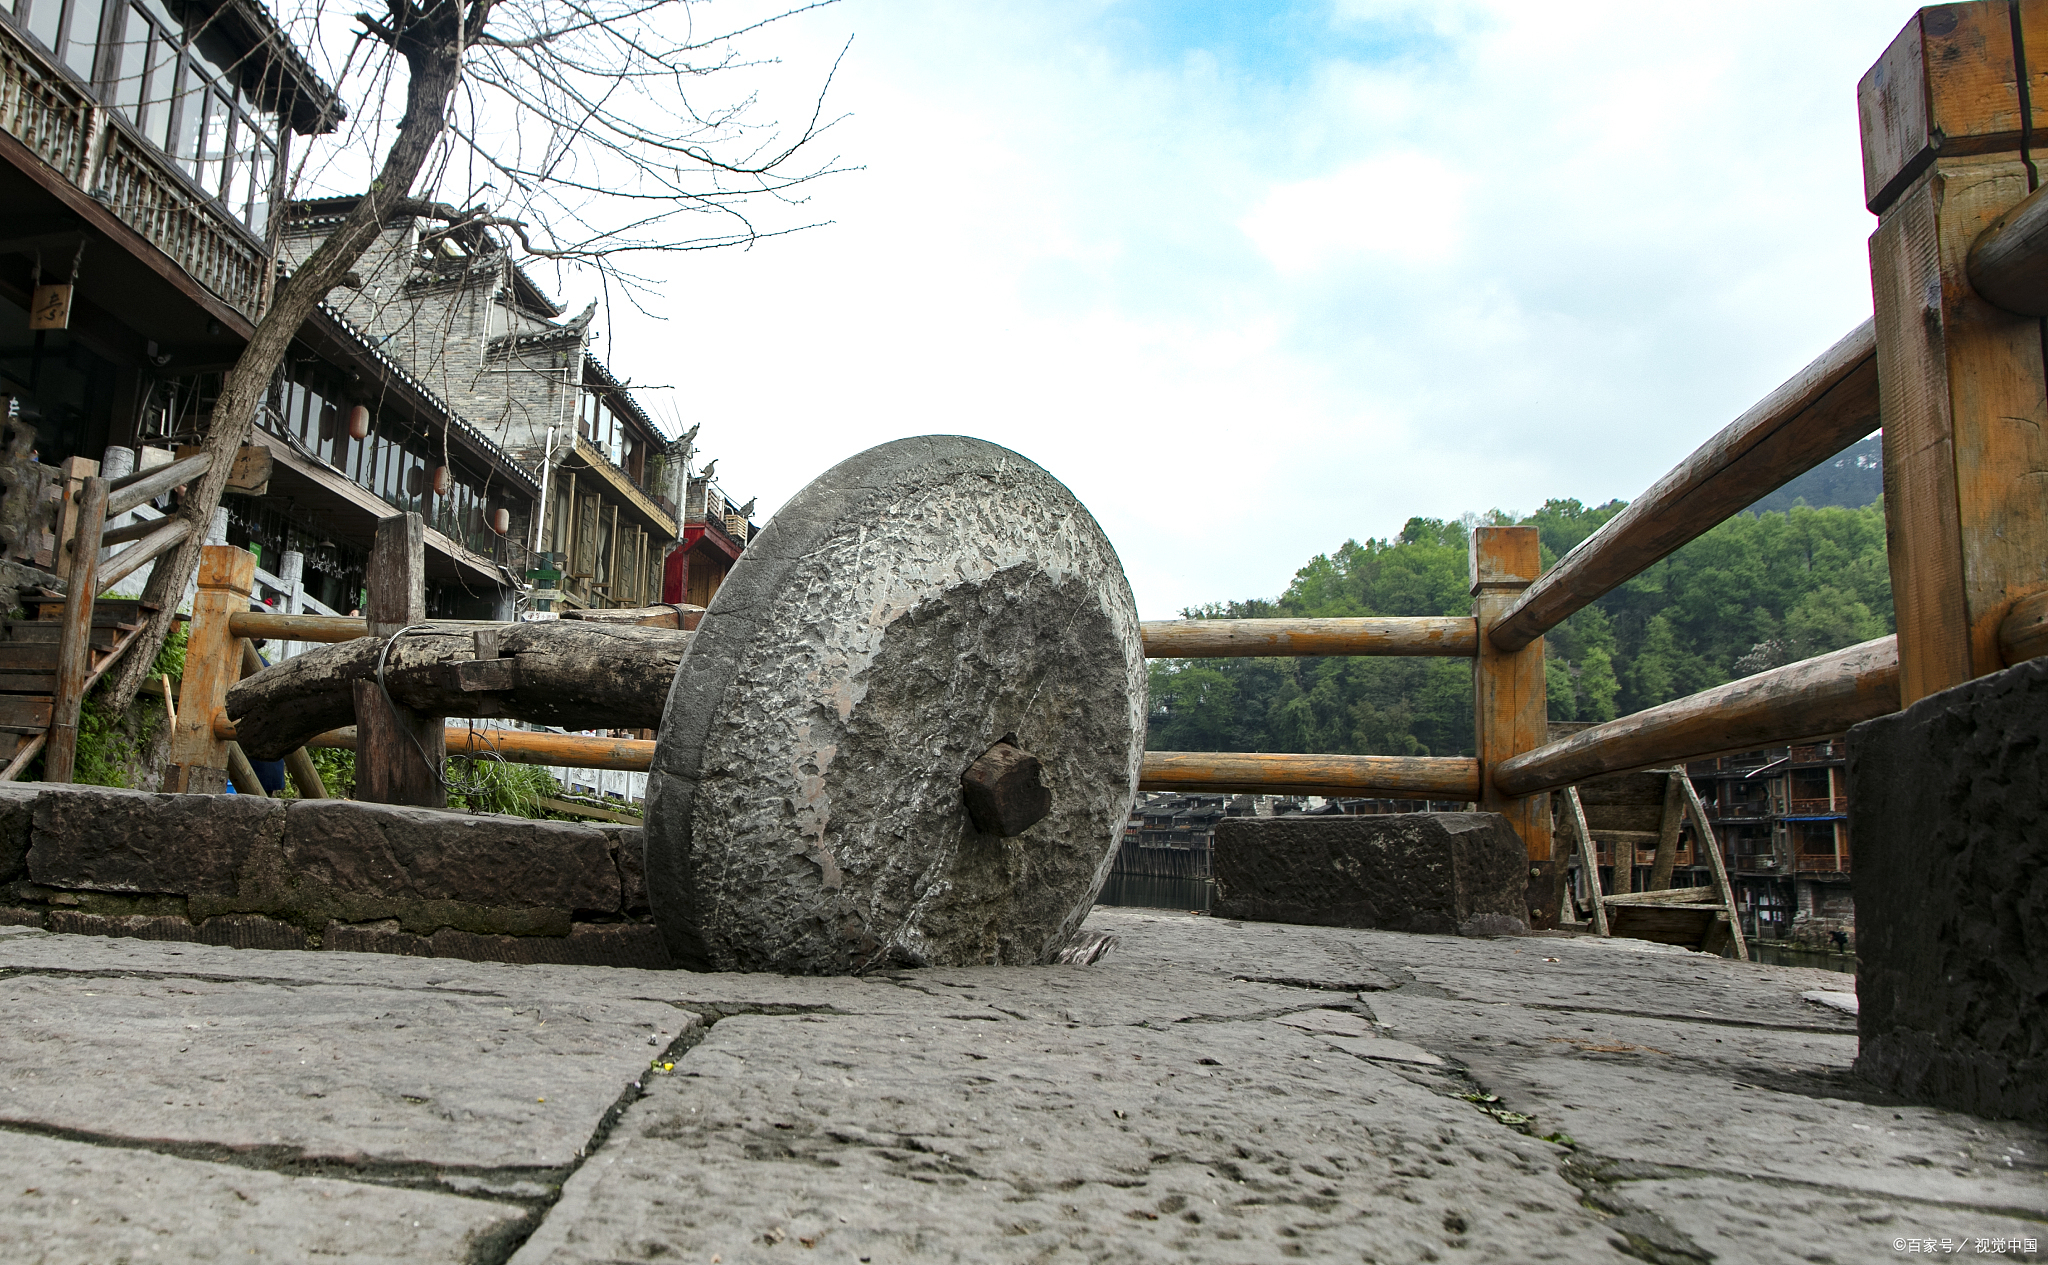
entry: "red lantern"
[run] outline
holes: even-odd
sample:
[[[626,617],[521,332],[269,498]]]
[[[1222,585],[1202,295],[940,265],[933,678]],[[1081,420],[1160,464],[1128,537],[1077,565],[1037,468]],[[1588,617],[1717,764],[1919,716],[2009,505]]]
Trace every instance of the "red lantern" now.
[[[370,432],[370,412],[366,406],[359,404],[351,407],[348,413],[348,435],[355,440],[362,440],[367,438]]]
[[[433,469],[432,476],[432,488],[435,495],[440,496],[446,495],[451,484],[451,476],[448,466],[438,466]]]
[[[490,513],[490,525],[493,532],[501,536],[509,533],[510,521],[509,510],[505,508],[497,508]]]

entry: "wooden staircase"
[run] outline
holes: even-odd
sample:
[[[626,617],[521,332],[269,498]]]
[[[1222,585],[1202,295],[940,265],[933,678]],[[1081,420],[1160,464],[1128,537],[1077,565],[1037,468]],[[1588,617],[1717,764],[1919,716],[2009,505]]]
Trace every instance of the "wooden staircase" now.
[[[13,780],[43,747],[52,722],[65,596],[46,590],[21,594],[26,618],[5,620],[0,631],[0,721],[0,781]],[[88,651],[90,669],[82,688],[88,692],[120,649],[139,632],[147,613],[156,609],[136,599],[101,599],[93,604]]]
[[[1608,775],[1566,788],[1556,799],[1562,832],[1575,840],[1579,862],[1593,895],[1592,920],[1596,933],[1666,943],[1746,959],[1747,951],[1723,859],[1697,793],[1681,767]],[[1613,850],[1617,887],[1633,888],[1637,847],[1655,846],[1657,851],[1648,891],[1601,892],[1596,844],[1607,843]],[[1710,886],[1671,888],[1668,882],[1685,825],[1692,826],[1694,848],[1707,859],[1714,880]]]

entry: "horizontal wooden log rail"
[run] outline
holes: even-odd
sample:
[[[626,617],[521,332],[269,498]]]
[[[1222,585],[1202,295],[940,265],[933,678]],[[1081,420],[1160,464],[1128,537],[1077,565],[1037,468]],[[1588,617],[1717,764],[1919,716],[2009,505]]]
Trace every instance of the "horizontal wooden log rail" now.
[[[2048,653],[2048,589],[2022,598],[2015,602],[2002,622],[1999,631],[2000,651],[2008,666]]]
[[[357,719],[355,682],[376,680],[381,663],[390,700],[420,715],[511,718],[567,728],[658,728],[676,668],[692,634],[678,630],[565,621],[463,627],[438,626],[408,634],[387,645],[383,639],[364,637],[306,652],[238,682],[225,691],[223,710],[238,725],[241,745],[255,758],[277,758],[311,738]],[[239,615],[227,620],[232,635]]]
[[[2033,316],[2048,316],[2048,200],[2039,189],[1998,217],[1977,236],[1967,256],[1966,269],[1971,286],[1989,303],[2011,312]]]
[[[1472,657],[1477,654],[1477,625],[1471,617],[1371,617],[1365,618],[1201,620],[1149,621],[1141,625],[1145,655],[1151,658],[1342,656],[1346,655]]]
[[[446,751],[452,756],[502,759],[506,762],[645,773],[651,767],[656,742],[650,740],[618,739],[585,735],[501,729],[479,730],[461,726],[445,727]],[[356,750],[358,739],[355,726],[346,726],[312,736],[304,745],[311,748]],[[212,732],[221,741],[237,741],[237,726],[223,715],[215,718]]]
[[[1139,789],[1270,794],[1371,797],[1471,802],[1479,797],[1479,761],[1469,757],[1431,757],[1254,753],[1146,752],[1143,758]]]
[[[107,514],[109,519],[130,511],[202,475],[210,468],[212,457],[200,454],[167,465],[125,476],[111,485]]]
[[[1513,652],[1758,499],[1818,465],[1879,427],[1875,328],[1867,321],[1707,442],[1533,583],[1489,632],[1489,640],[1502,651]]]
[[[230,635],[237,638],[270,639],[311,643],[337,644],[368,636],[368,621],[361,617],[327,616],[253,612],[233,614],[229,620]]]
[[[1899,709],[1899,671],[1895,637],[1888,636],[1753,676],[1611,721],[1505,760],[1493,771],[1494,784],[1507,794],[1521,796],[1552,790],[1605,774],[1655,766],[1724,752],[1750,750],[1840,733],[1853,725]]]
[[[113,555],[96,572],[96,587],[103,593],[144,566],[170,550],[192,533],[191,524],[178,518],[167,521],[158,520],[153,524],[157,529],[139,542]]]

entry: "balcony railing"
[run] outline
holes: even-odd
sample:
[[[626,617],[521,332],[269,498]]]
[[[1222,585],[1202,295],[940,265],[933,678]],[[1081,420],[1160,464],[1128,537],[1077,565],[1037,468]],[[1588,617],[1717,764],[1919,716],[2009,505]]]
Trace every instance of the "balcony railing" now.
[[[1786,801],[1786,816],[1813,816],[1847,812],[1847,796],[1832,796],[1815,798],[1794,798]]]
[[[55,69],[5,24],[0,22],[0,129],[7,131],[71,183],[103,202],[114,215],[170,258],[192,278],[251,321],[261,315],[267,259],[262,249],[221,210],[188,188],[159,153],[134,138],[84,91]]]

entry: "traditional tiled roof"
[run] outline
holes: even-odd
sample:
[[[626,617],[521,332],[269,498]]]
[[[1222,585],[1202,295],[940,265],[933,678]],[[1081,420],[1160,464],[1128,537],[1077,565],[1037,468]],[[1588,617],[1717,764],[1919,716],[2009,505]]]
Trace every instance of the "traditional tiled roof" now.
[[[320,314],[340,333],[349,339],[360,353],[373,361],[389,376],[401,382],[429,408],[441,415],[464,440],[504,473],[522,484],[529,495],[539,496],[539,484],[513,457],[477,427],[459,415],[428,386],[383,351],[334,306],[324,301],[319,306]]]

